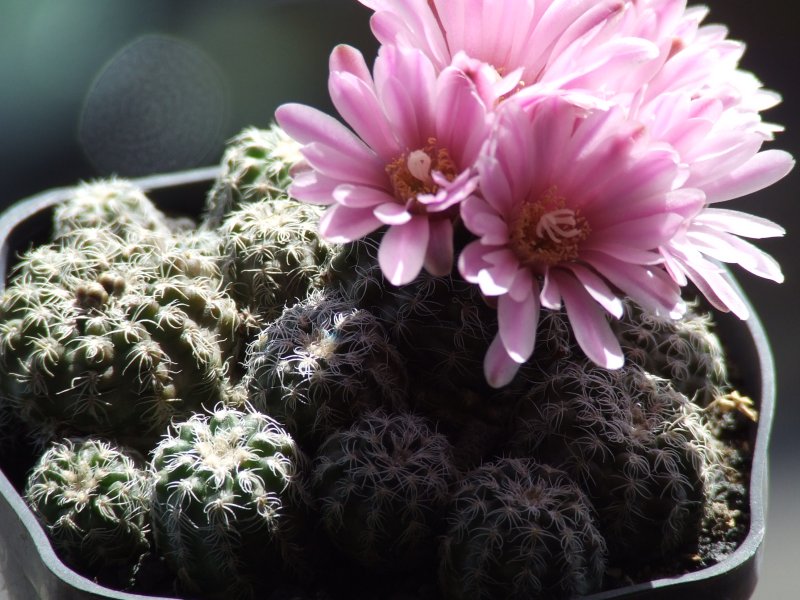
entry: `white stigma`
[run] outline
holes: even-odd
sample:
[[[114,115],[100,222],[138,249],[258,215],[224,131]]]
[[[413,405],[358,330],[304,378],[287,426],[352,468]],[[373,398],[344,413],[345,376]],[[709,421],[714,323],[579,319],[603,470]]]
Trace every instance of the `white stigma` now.
[[[580,235],[580,230],[576,227],[577,223],[573,209],[563,208],[548,212],[541,216],[536,226],[536,235],[539,239],[543,239],[546,234],[552,242],[558,243],[564,239],[568,239]]]
[[[407,162],[408,170],[413,177],[422,182],[426,183],[430,181],[431,162],[432,162],[431,158],[427,153],[422,150],[415,150],[408,155]]]

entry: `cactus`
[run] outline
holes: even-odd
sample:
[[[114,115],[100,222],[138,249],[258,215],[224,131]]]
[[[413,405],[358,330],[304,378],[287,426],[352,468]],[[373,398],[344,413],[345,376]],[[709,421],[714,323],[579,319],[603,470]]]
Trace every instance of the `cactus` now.
[[[713,324],[710,315],[696,313],[697,305],[692,303],[687,313],[682,319],[672,319],[648,313],[627,298],[625,302],[625,316],[613,324],[627,358],[651,373],[670,380],[676,389],[702,406],[707,406],[731,389],[728,379],[725,357],[720,342],[712,328]]]
[[[246,128],[230,141],[222,159],[222,171],[207,197],[202,226],[208,229],[216,229],[231,212],[251,203],[283,197],[290,182],[290,170],[293,165],[302,160],[299,144],[287,136],[281,128],[273,123],[268,129]]]
[[[256,409],[272,416],[284,425],[306,451],[311,452],[326,437],[337,429],[350,424],[362,413],[382,405],[390,409],[404,406],[406,399],[406,374],[402,357],[389,342],[382,326],[371,313],[354,307],[352,303],[332,293],[319,291],[313,293],[305,300],[285,309],[282,315],[262,330],[247,351],[245,380],[250,401]]]
[[[243,321],[233,302],[220,291],[215,266],[202,253],[171,238],[124,239],[104,229],[77,229],[62,236],[57,242],[30,250],[17,267],[11,284],[0,299],[0,384],[4,398],[41,441],[72,435],[101,435],[147,452],[172,418],[222,401],[229,387],[226,371],[232,368],[239,342],[237,337]]]
[[[300,569],[304,559],[297,540],[300,515],[304,509],[305,495],[301,476],[304,460],[294,441],[274,420],[254,412],[218,407],[212,413],[195,415],[185,421],[176,423],[154,451],[151,465],[153,476],[152,514],[156,545],[187,590],[221,598],[252,598],[262,583],[272,585],[283,569]]]
[[[321,287],[321,274],[326,268],[333,246],[322,240],[317,233],[317,223],[321,213],[318,207],[302,204],[286,197],[247,204],[231,212],[221,227],[223,240],[221,269],[230,294],[240,306],[260,316],[266,321],[277,318],[285,307],[305,298],[309,291]]]
[[[519,378],[515,392],[520,398],[515,430],[508,445],[512,456],[533,456],[566,471],[587,493],[598,512],[598,526],[608,541],[611,559],[634,563],[660,557],[697,537],[706,498],[714,495],[713,487],[718,480],[719,452],[701,410],[665,380],[652,376],[633,363],[615,371],[602,369],[584,359],[566,362],[551,372]]]
[[[449,600],[473,600],[503,598],[563,598],[590,593],[599,589],[605,568],[605,543],[595,524],[593,510],[584,493],[564,472],[529,459],[502,458],[484,465],[465,475],[454,495],[448,519],[448,529],[442,543],[439,575],[441,592]]]
[[[47,531],[55,551],[67,564],[89,576],[96,576],[106,570],[124,570],[131,574],[141,556],[150,550],[149,483],[147,472],[138,468],[132,455],[108,442],[91,439],[68,439],[50,445],[40,458],[28,477],[24,492],[25,500]]]
[[[452,450],[446,437],[434,431],[425,418],[409,413],[388,413],[380,410],[365,414],[349,428],[333,433],[321,446],[314,461],[311,485],[323,527],[336,547],[352,560],[361,565],[378,569],[407,570],[430,564],[436,552],[435,536],[439,533],[456,473],[452,460]]]
[[[76,230],[90,228],[102,228],[116,235],[123,236],[131,230],[138,229],[162,236],[169,236],[171,232],[166,216],[149,200],[141,189],[131,182],[123,179],[112,178],[89,183],[85,183],[75,188],[71,196],[65,201],[55,206],[53,219],[54,229],[53,235],[57,238]]]

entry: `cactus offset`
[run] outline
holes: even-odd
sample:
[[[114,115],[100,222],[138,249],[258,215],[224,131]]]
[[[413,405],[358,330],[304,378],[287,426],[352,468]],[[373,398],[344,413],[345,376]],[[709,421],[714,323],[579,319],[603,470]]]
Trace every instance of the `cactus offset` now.
[[[79,229],[94,228],[101,228],[121,236],[134,229],[144,230],[160,236],[169,236],[170,230],[167,219],[155,206],[139,187],[127,180],[113,178],[84,184],[75,188],[70,198],[54,207],[54,237],[59,237]]]
[[[304,459],[291,437],[273,420],[258,413],[219,407],[209,415],[197,415],[175,425],[154,451],[151,465],[154,475],[152,502],[153,526],[157,546],[186,589],[221,598],[249,598],[255,596],[260,584],[272,584],[282,569],[300,569],[303,561],[302,552],[295,538],[305,500],[301,472]]]
[[[142,555],[150,550],[149,483],[147,472],[138,468],[130,455],[106,442],[95,440],[68,439],[49,446],[40,458],[28,477],[24,493],[26,501],[46,529],[56,552],[67,564],[90,576],[96,576],[104,570],[119,569],[131,573]]]
[[[202,226],[209,229],[216,229],[231,212],[251,203],[283,197],[290,182],[290,169],[296,163],[302,160],[299,144],[287,136],[281,128],[273,124],[269,129],[247,128],[230,140],[222,159],[222,170],[207,198]]]
[[[429,564],[435,554],[435,537],[439,532],[450,497],[450,489],[456,477],[450,444],[444,435],[434,432],[426,419],[409,413],[388,413],[377,411],[365,414],[349,428],[333,433],[320,447],[314,461],[312,476],[312,489],[323,527],[336,547],[360,565],[382,569],[407,570]]]
[[[648,312],[627,299],[625,303],[625,316],[612,324],[619,338],[626,357],[651,373],[670,380],[675,388],[702,406],[707,406],[717,398],[730,390],[725,359],[720,341],[712,330],[711,316],[696,313],[692,304],[686,315],[680,319],[661,317]]]
[[[564,598],[590,593],[599,589],[605,568],[605,543],[595,524],[591,504],[577,485],[564,472],[528,459],[504,458],[484,465],[465,475],[460,485],[455,491],[448,519],[449,528],[443,540],[439,573],[441,591],[448,600],[474,600],[502,598]]]
[[[333,246],[322,240],[317,232],[317,224],[321,211],[316,207],[303,204],[286,197],[247,204],[231,212],[222,224],[221,233],[223,241],[221,267],[229,292],[239,305],[267,320],[275,319],[285,307],[305,298],[310,291],[321,287],[321,274],[326,268]]]
[[[220,291],[218,273],[203,253],[172,238],[122,238],[102,229],[78,229],[66,233],[55,243],[35,248],[23,256],[12,281],[0,300],[0,366],[3,396],[42,441],[65,435],[99,435],[113,438],[146,452],[173,417],[222,401],[228,387],[226,372],[235,360],[242,318],[232,301]]]
[[[248,349],[246,363],[247,374],[245,378],[251,403],[257,409],[276,418],[309,451],[336,429],[350,424],[363,412],[381,406],[396,408],[403,406],[406,399],[406,375],[403,359],[389,341],[383,327],[371,313],[354,307],[352,303],[331,292],[314,292],[305,300],[286,309],[282,315],[263,329]]]
[[[534,456],[567,472],[587,493],[598,512],[598,525],[608,541],[612,558],[643,561],[661,556],[695,538],[703,515],[705,498],[711,496],[718,471],[718,449],[700,409],[673,388],[667,381],[650,375],[631,362],[617,371],[605,370],[584,360],[568,362],[547,374],[536,373],[529,379],[519,378],[516,389],[520,399],[516,430],[510,440],[511,454],[517,456]]]

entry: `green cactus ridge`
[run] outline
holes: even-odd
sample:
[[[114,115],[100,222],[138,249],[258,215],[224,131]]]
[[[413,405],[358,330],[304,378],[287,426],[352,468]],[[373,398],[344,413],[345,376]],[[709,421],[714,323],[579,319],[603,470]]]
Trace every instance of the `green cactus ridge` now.
[[[291,437],[273,420],[258,413],[219,406],[211,414],[196,414],[187,420],[177,423],[154,450],[151,465],[154,476],[152,507],[156,544],[186,589],[222,598],[252,598],[260,581],[277,575],[282,567],[300,569],[304,559],[295,535],[307,499],[301,474],[305,460]]]
[[[299,144],[293,140],[277,125],[273,124],[267,129],[247,128],[230,140],[221,162],[222,171],[207,197],[203,220],[203,228],[216,229],[230,213],[250,203],[285,197],[287,189],[291,181],[290,168],[302,160]]]
[[[101,229],[80,229],[67,233],[59,243],[38,247],[24,255],[0,301],[0,364],[2,395],[42,442],[64,435],[97,435],[109,437],[147,452],[172,418],[219,402],[229,387],[227,376],[241,343],[237,336],[243,319],[232,300],[221,291],[218,274],[197,249],[181,246],[179,238],[159,239],[159,243],[128,240]]]
[[[47,530],[54,548],[59,556],[68,564],[88,575],[95,575],[105,569],[120,567],[132,570],[140,557],[150,549],[149,484],[147,472],[138,468],[133,458],[124,451],[106,442],[93,439],[68,439],[50,445],[40,458],[28,477],[24,492],[25,500]]]
[[[694,539],[703,515],[706,497],[713,497],[720,471],[719,445],[711,434],[703,412],[665,380],[652,376],[631,362],[616,372],[603,369],[584,360],[564,363],[544,378],[522,382],[515,430],[509,442],[509,453],[514,456],[534,456],[567,472],[587,493],[598,512],[598,526],[608,541],[611,558],[632,562],[656,559]]]
[[[310,291],[321,287],[323,274],[334,247],[321,239],[317,231],[321,211],[318,207],[307,205],[286,197],[249,203],[231,212],[222,225],[222,271],[230,294],[240,305],[268,321],[278,317],[285,307],[305,298]]]
[[[277,418],[309,453],[332,432],[351,423],[362,413],[382,405],[391,410],[404,407],[407,395],[407,378],[403,359],[389,341],[383,327],[371,313],[354,307],[351,302],[329,292],[316,291],[305,300],[285,309],[281,316],[264,328],[248,348],[245,379],[250,401],[256,409]]]
[[[579,487],[564,472],[529,459],[503,458],[483,465],[465,475],[453,496],[447,531],[442,543],[439,573],[440,588],[447,600],[486,599],[565,598],[590,593],[599,589],[606,566],[605,540],[597,529],[591,504]]]
[[[446,437],[434,431],[426,419],[409,413],[388,413],[379,410],[365,414],[351,427],[332,434],[319,449],[314,462],[311,485],[323,527],[332,541],[344,554],[357,563],[369,567],[394,570],[407,570],[430,564],[435,556],[435,536],[440,533],[441,525],[450,497],[450,490],[457,475],[452,459],[452,450]]]

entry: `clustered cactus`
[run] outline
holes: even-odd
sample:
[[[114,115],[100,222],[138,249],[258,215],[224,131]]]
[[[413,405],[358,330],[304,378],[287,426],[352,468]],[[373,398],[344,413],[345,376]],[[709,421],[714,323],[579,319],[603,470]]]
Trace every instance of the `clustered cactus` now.
[[[625,316],[615,326],[628,360],[624,369],[608,372],[585,359],[561,309],[542,312],[534,356],[504,389],[489,388],[482,375],[483,356],[497,328],[496,313],[458,274],[435,277],[424,272],[407,286],[393,287],[381,275],[374,238],[339,246],[322,241],[315,227],[321,211],[291,199],[286,191],[298,147],[277,128],[246,131],[233,140],[199,222],[194,227],[160,212],[136,185],[117,179],[85,185],[55,211],[55,235],[50,243],[24,251],[0,300],[0,436],[27,434],[44,453],[29,477],[25,495],[65,560],[88,575],[126,563],[134,579],[144,554],[157,555],[174,575],[177,592],[217,598],[262,597],[265,584],[279,597],[348,597],[356,587],[367,597],[387,591],[386,574],[403,580],[397,587],[415,596],[448,598],[562,598],[601,590],[608,568],[657,560],[697,547],[700,525],[713,517],[707,505],[723,496],[725,450],[713,434],[711,407],[733,394],[719,341],[698,307],[683,321],[664,320],[625,300]]]
[[[95,573],[116,566],[131,568],[151,547],[149,510],[150,506],[148,477],[143,468],[128,451],[97,439],[68,439],[50,444],[28,476],[25,490],[27,501],[40,521],[46,528],[56,551],[66,563],[76,568]]]

